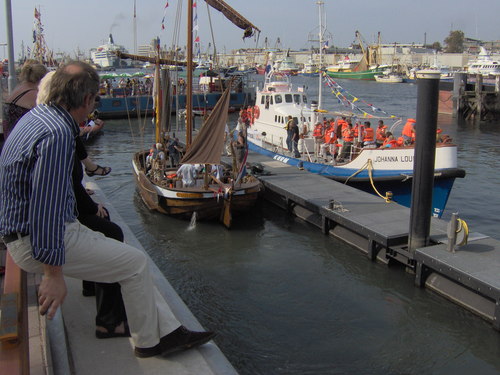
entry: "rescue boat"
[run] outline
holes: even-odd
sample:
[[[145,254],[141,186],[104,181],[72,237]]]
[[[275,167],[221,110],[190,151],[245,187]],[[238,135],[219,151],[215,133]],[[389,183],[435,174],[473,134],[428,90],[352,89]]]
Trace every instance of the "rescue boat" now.
[[[413,145],[385,148],[366,148],[352,149],[349,155],[341,163],[332,157],[320,157],[315,150],[314,125],[323,121],[324,117],[355,117],[351,112],[330,112],[318,109],[318,104],[309,100],[305,87],[293,87],[289,78],[274,74],[270,72],[266,77],[263,87],[256,90],[256,103],[250,112],[250,126],[247,130],[247,137],[250,150],[263,154],[280,162],[301,168],[379,195],[385,199],[391,199],[405,206],[410,206],[413,171],[414,149]],[[433,196],[433,216],[441,217],[456,177],[465,177],[465,171],[457,167],[457,145],[450,143],[436,143],[435,174]],[[299,158],[286,145],[287,132],[285,128],[290,115],[304,135],[299,143]],[[394,123],[388,128],[397,138],[396,132],[401,131],[401,118],[386,117],[385,121],[387,125],[390,120]]]

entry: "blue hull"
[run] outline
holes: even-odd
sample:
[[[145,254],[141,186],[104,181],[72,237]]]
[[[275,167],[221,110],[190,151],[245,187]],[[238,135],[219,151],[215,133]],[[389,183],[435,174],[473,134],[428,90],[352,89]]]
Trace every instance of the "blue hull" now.
[[[383,194],[388,191],[393,192],[393,200],[398,203],[407,207],[411,207],[412,178],[405,178],[402,176],[409,176],[413,175],[413,170],[393,170],[391,171],[373,171],[373,177],[374,183],[378,191]],[[358,170],[341,168],[327,164],[309,162],[270,151],[248,141],[249,149],[289,165],[297,167],[302,167],[309,172],[319,174],[324,176],[341,182],[345,182],[347,178],[353,175]],[[443,170],[439,171],[440,177],[434,179],[432,210],[432,215],[440,218],[444,211],[456,177],[464,177],[465,171],[453,168],[448,171]],[[369,180],[368,170],[364,170],[356,175],[356,177],[349,180],[348,185],[352,186],[364,191],[375,194]]]
[[[153,101],[151,96],[108,97],[103,96],[98,104],[96,109],[99,111],[99,117],[104,119],[117,118],[121,118],[129,116],[152,116],[154,112],[153,107]],[[193,94],[193,110],[206,110],[213,109],[222,94],[220,93],[208,93],[206,94]],[[253,96],[249,93],[230,93],[230,109],[238,110],[242,107],[252,104]],[[173,96],[172,112],[177,109],[176,98],[179,100],[179,109],[185,109],[186,103],[186,95]]]

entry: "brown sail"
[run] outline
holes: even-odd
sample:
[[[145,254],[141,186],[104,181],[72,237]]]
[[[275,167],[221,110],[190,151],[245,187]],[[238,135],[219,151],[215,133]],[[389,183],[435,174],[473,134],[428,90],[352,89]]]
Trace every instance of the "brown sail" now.
[[[243,38],[252,36],[255,31],[261,32],[260,30],[250,22],[222,0],[205,0],[207,4],[224,14],[225,17],[238,27],[245,30]]]
[[[224,145],[224,131],[228,116],[230,93],[230,84],[224,92],[202,127],[197,136],[189,148],[181,161],[181,164],[220,164]]]
[[[139,61],[148,62],[156,64],[168,65],[185,66],[188,64],[186,62],[168,59],[138,55],[130,54],[119,51],[115,51],[115,53],[119,58],[124,59],[131,59],[135,61]]]

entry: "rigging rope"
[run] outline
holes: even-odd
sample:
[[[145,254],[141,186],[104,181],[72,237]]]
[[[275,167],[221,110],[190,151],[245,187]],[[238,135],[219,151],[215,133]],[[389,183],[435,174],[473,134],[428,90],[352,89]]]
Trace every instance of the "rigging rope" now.
[[[462,231],[464,232],[464,236],[461,242],[455,245],[460,246],[466,245],[468,241],[469,229],[467,223],[462,219],[458,218],[457,220],[458,224],[458,228],[456,229],[456,233],[460,233]]]

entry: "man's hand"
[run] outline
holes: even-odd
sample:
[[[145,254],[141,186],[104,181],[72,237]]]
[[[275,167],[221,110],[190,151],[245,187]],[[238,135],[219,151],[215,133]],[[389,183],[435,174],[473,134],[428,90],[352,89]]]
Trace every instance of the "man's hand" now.
[[[107,218],[109,216],[108,212],[105,207],[101,204],[98,204],[98,210],[96,214],[98,216],[102,218]]]
[[[47,314],[47,317],[50,321],[54,317],[58,307],[62,304],[67,293],[65,282],[63,275],[61,266],[44,265],[44,275],[38,291],[40,310],[39,309],[41,315]]]

